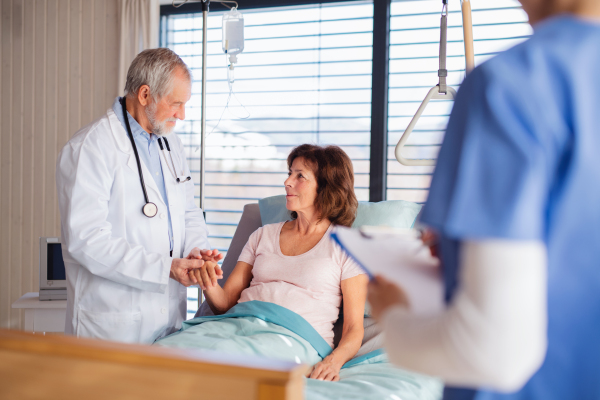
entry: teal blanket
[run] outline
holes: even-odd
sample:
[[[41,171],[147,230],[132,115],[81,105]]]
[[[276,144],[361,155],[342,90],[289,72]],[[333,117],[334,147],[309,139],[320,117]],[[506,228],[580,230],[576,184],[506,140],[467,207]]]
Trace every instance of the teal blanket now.
[[[181,330],[157,341],[155,345],[168,347],[195,348],[238,354],[246,354],[313,365],[320,361],[333,350],[307,321],[297,314],[276,304],[257,301],[239,303],[224,315],[201,317],[184,322]],[[333,399],[364,399],[383,398],[409,400],[441,400],[442,386],[440,380],[407,372],[391,366],[382,350],[377,350],[347,362],[340,373],[340,382],[326,382],[310,379],[306,380],[306,398],[318,400]]]

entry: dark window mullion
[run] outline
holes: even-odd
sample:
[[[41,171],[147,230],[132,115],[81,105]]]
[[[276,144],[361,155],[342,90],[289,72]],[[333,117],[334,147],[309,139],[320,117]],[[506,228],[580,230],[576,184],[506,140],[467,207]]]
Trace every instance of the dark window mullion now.
[[[371,124],[370,170],[369,193],[369,201],[374,202],[386,200],[387,154],[388,88],[390,18],[391,0],[374,0],[373,34],[372,81]]]

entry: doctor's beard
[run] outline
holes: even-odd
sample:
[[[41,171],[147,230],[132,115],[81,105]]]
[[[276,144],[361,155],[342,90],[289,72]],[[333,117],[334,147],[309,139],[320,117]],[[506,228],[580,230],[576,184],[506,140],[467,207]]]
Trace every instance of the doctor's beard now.
[[[157,106],[155,102],[151,102],[146,109],[146,114],[152,128],[152,133],[160,137],[167,136],[171,134],[175,126],[167,126],[167,122],[175,122],[178,120],[175,118],[168,118],[163,121],[160,121],[156,118]]]

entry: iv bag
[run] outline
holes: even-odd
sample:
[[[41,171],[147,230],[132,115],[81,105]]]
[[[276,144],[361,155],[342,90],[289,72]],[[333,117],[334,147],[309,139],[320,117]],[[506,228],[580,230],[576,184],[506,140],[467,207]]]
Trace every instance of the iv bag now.
[[[237,62],[237,58],[236,55],[242,52],[244,48],[244,22],[242,14],[234,8],[223,15],[222,24],[222,47],[224,52],[229,56],[230,64],[230,68],[233,69],[233,64]]]

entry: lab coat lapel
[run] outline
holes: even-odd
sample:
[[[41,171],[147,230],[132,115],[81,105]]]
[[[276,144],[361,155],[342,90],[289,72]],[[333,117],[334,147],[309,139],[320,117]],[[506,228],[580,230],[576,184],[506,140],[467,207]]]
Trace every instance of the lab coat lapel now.
[[[138,174],[138,169],[135,155],[127,132],[118,119],[111,107],[108,111],[108,118],[112,133],[116,141],[118,148],[129,156],[126,165]],[[149,170],[141,159],[140,163],[144,180],[147,190],[152,190],[165,207],[166,203],[161,194]]]

